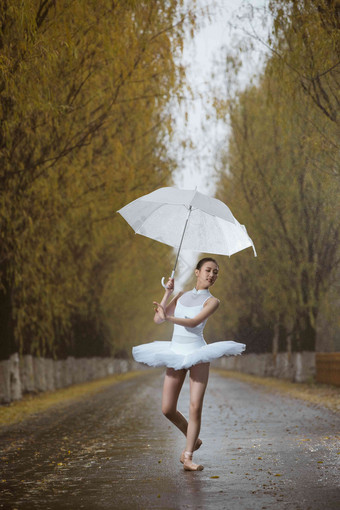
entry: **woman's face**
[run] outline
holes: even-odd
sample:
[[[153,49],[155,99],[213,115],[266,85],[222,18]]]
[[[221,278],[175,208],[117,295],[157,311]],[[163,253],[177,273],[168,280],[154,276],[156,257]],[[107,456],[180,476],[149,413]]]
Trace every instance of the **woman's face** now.
[[[195,272],[197,279],[197,288],[201,287],[204,288],[208,288],[214,284],[218,276],[219,269],[216,263],[209,261],[205,262],[199,270],[196,269]]]

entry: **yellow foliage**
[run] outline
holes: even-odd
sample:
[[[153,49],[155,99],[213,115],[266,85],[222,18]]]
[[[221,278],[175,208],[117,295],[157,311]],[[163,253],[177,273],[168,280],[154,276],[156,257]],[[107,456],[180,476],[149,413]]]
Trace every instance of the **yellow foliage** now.
[[[335,48],[334,32],[329,33],[321,23],[313,21],[317,13],[311,11],[296,19],[299,2],[289,2],[294,6],[292,15],[286,9],[277,13],[276,39],[272,44],[277,51],[271,55],[257,85],[238,93],[233,100],[225,101],[216,98],[215,103],[219,119],[229,115],[231,126],[228,152],[220,156],[220,170],[217,196],[228,204],[239,221],[245,224],[258,252],[258,260],[246,254],[238,254],[222,264],[222,274],[227,273],[222,285],[217,281],[217,294],[226,298],[225,323],[221,320],[217,330],[222,338],[228,333],[238,334],[246,342],[248,333],[253,336],[249,346],[250,350],[267,350],[272,347],[262,339],[265,334],[273,331],[275,324],[279,324],[286,334],[293,334],[293,349],[314,350],[316,319],[322,302],[337,269],[340,229],[338,209],[339,183],[337,176],[339,165],[337,123],[331,114],[332,105],[328,103],[329,111],[326,115],[321,106],[296,80],[297,73],[292,72],[291,65],[302,75],[307,76],[307,49],[311,50],[315,58],[314,64],[320,66],[313,71],[321,73],[329,63],[323,60],[325,48]],[[305,61],[299,52],[303,44],[303,33],[313,34],[313,43],[304,47]],[[273,10],[278,6],[289,3],[280,1],[270,3]],[[303,24],[302,33],[295,30],[299,23]],[[256,339],[256,327],[262,335]],[[316,2],[303,2],[311,6]],[[289,35],[290,45],[285,44]]]
[[[164,251],[145,241],[140,255],[134,237],[115,212],[124,204],[158,187],[170,184],[175,164],[168,156],[166,144],[171,134],[168,108],[169,100],[180,95],[186,78],[176,67],[172,53],[183,38],[184,15],[181,2],[156,0],[139,2],[102,0],[49,2],[43,5],[35,0],[24,2],[15,0],[1,5],[0,103],[2,122],[0,130],[0,211],[1,225],[0,270],[0,323],[4,333],[1,357],[17,349],[24,353],[60,356],[68,354],[108,354],[120,348],[128,348],[145,325],[145,304],[158,287],[158,278],[164,271]]]

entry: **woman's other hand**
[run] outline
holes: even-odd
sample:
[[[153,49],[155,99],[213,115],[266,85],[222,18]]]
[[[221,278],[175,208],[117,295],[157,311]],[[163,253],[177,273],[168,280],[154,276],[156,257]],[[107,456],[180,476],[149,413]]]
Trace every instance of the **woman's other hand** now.
[[[157,302],[154,301],[153,303],[156,314],[158,314],[159,318],[163,321],[164,321],[168,318],[167,317],[165,310],[163,306]]]

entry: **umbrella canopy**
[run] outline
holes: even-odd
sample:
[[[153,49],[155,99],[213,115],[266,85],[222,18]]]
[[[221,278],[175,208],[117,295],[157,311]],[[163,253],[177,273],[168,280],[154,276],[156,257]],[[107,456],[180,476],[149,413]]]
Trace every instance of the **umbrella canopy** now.
[[[196,190],[183,190],[171,187],[165,187],[143,196],[128,204],[118,211],[129,224],[137,234],[143,235],[178,249],[187,249],[192,251],[225,255],[229,256],[251,246],[256,257],[255,245],[248,235],[245,227],[239,223],[225,204],[219,200],[201,193]]]

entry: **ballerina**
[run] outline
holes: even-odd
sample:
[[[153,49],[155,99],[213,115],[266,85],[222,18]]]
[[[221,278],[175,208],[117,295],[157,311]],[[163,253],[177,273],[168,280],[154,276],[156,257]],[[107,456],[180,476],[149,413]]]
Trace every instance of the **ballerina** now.
[[[193,463],[193,452],[202,446],[202,442],[199,436],[204,396],[208,381],[210,361],[224,355],[237,355],[244,351],[246,345],[232,341],[224,341],[207,344],[203,337],[203,330],[207,320],[217,309],[219,305],[219,300],[211,295],[209,289],[215,282],[218,276],[219,266],[215,259],[207,257],[200,260],[196,266],[195,273],[197,280],[193,290],[186,292],[180,292],[167,304],[168,300],[174,290],[174,280],[170,277],[161,303],[154,301],[155,313],[154,320],[158,325],[166,321],[174,324],[173,336],[171,341],[157,341],[133,347],[132,352],[134,359],[138,362],[144,363],[154,367],[166,366],[162,398],[162,412],[186,437],[186,445],[181,455],[180,459],[185,471],[203,471],[203,465]],[[190,373],[190,405],[188,421],[177,409],[177,403],[188,369]]]

